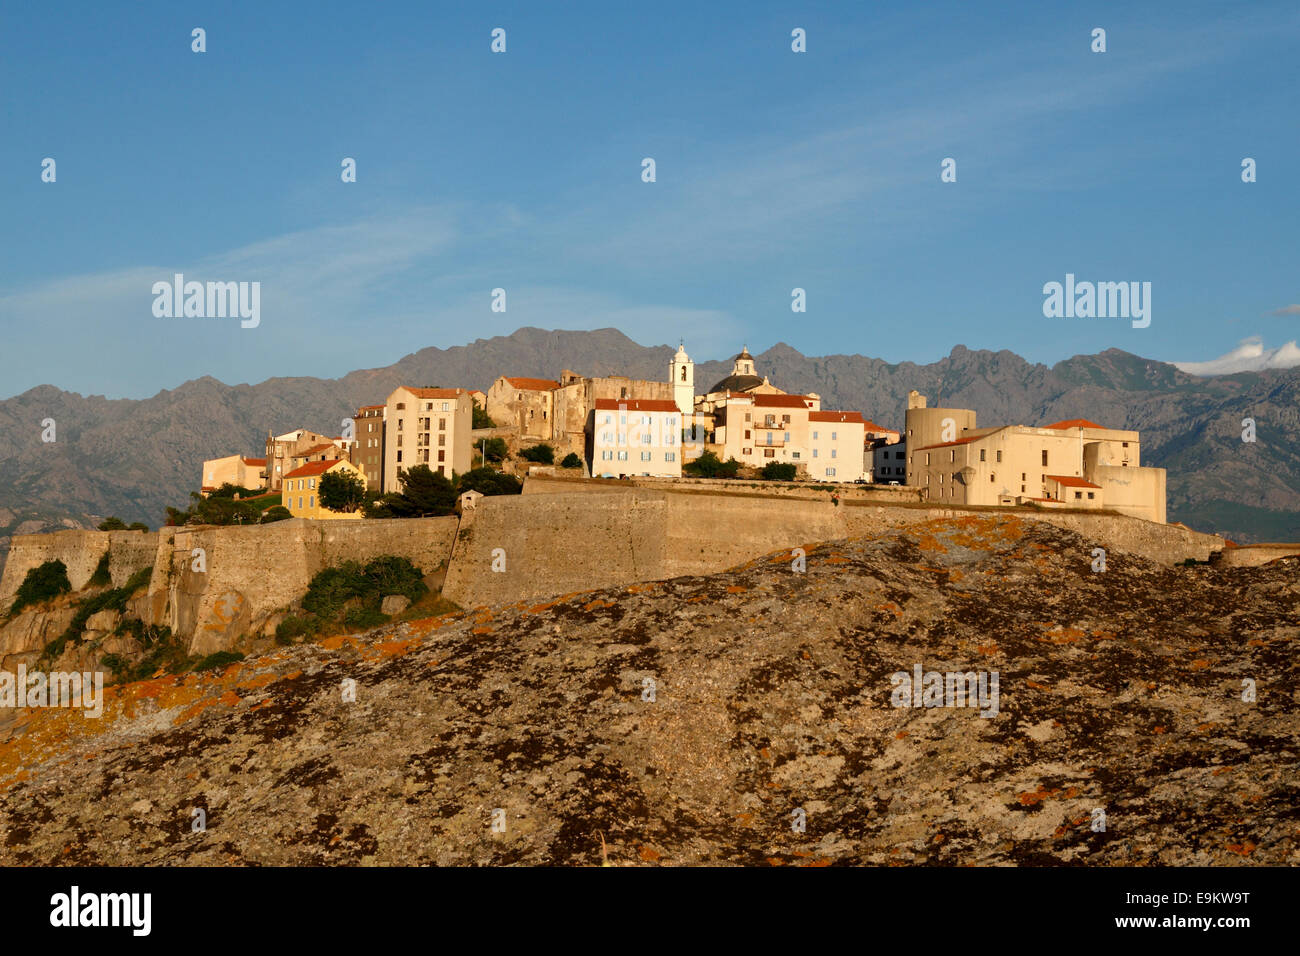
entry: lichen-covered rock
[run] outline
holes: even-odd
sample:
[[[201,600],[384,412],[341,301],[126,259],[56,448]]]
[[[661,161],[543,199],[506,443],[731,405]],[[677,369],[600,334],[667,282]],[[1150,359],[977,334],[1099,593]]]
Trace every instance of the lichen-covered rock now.
[[[1112,551],[1105,572],[1093,572],[1090,541],[1050,524],[999,516],[939,521],[877,538],[806,546],[806,572],[784,551],[725,572],[489,608],[286,649],[209,675],[161,678],[112,688],[99,721],[56,709],[26,712],[0,747],[0,834],[9,862],[32,864],[600,864],[602,839],[612,864],[1300,864],[1300,822],[1296,646],[1300,633],[1300,559],[1255,568],[1168,568]],[[895,706],[893,674],[923,671],[999,673],[997,714],[983,718],[975,708]]]

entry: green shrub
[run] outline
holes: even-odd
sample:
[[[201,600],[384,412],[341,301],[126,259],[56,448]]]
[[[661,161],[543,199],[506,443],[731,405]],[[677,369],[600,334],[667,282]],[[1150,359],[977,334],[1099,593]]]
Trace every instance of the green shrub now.
[[[734,478],[739,471],[740,463],[733,458],[723,462],[711,451],[706,451],[693,461],[683,465],[683,472],[690,475],[708,478]]]
[[[583,464],[583,460],[575,453],[569,452],[561,462],[561,467],[568,469],[582,468]]]
[[[543,443],[526,448],[520,450],[519,457],[531,462],[535,462],[549,465],[554,463],[554,449],[548,444]]]
[[[477,468],[469,471],[459,477],[456,491],[458,495],[470,490],[474,490],[486,495],[521,494],[522,484],[518,478],[489,468]]]
[[[358,605],[348,608],[345,612],[342,619],[344,625],[349,628],[363,630],[375,628],[387,622],[390,619],[377,608],[369,605]]]
[[[153,571],[153,566],[151,565],[139,569],[130,576],[123,586],[121,590],[125,591],[129,596],[148,585],[151,579]]]
[[[494,428],[498,426],[488,414],[485,409],[477,404],[474,404],[472,408],[472,421],[471,426],[473,429]]]
[[[277,644],[286,645],[294,643],[297,638],[310,636],[316,632],[318,628],[315,620],[304,617],[290,615],[284,618],[277,626],[275,637]]]
[[[115,531],[128,530],[128,525],[121,519],[113,515],[98,525],[98,530],[103,531]]]
[[[245,655],[239,652],[219,651],[208,655],[197,662],[192,669],[196,672],[219,669],[244,659]]]
[[[762,469],[762,476],[765,480],[790,481],[795,479],[797,472],[797,468],[793,463],[773,462],[767,462]]]
[[[36,567],[29,570],[18,590],[9,611],[10,615],[15,614],[24,607],[51,599],[58,595],[71,591],[71,585],[67,575],[66,565],[60,560],[47,561]]]
[[[261,523],[271,523],[282,520],[292,518],[291,512],[286,508],[280,505],[276,505],[266,510],[263,514],[261,519]]]
[[[492,461],[497,462],[504,461],[508,456],[508,446],[504,439],[500,437],[492,437],[480,443],[481,450],[487,461]]]
[[[101,587],[111,585],[111,576],[109,568],[110,562],[110,554],[106,551],[101,557],[94,572],[88,581],[86,586],[93,587]]]

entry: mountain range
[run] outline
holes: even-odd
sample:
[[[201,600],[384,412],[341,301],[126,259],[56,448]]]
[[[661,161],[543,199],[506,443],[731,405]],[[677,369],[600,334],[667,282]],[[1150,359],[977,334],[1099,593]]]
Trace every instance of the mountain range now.
[[[273,378],[255,385],[228,385],[207,376],[140,400],[84,396],[45,384],[0,402],[0,553],[12,535],[65,527],[91,527],[108,514],[157,527],[167,505],[184,506],[199,484],[202,460],[237,453],[261,457],[265,435],[303,427],[333,435],[359,405],[381,403],[398,384],[487,388],[500,374],[557,378],[561,370],[666,380],[673,346],[641,346],[615,329],[568,331],[522,328],[511,334],[446,349],[424,348],[387,367],[355,371],[339,379]],[[1029,362],[1010,351],[972,351],[958,344],[946,358],[930,364],[892,363],[859,355],[806,356],[782,342],[755,356],[758,371],[789,392],[818,392],[826,409],[854,409],[881,424],[901,429],[909,389],[919,389],[935,404],[975,409],[981,426],[1012,424],[1039,425],[1073,417],[1142,432],[1142,464],[1168,468],[1169,519],[1240,541],[1300,540],[1300,367],[1200,377],[1117,349],[1070,358],[1051,366]],[[731,360],[696,360],[697,393],[730,373]],[[1255,442],[1243,441],[1243,419],[1255,420]],[[54,442],[42,441],[46,419],[54,419]]]

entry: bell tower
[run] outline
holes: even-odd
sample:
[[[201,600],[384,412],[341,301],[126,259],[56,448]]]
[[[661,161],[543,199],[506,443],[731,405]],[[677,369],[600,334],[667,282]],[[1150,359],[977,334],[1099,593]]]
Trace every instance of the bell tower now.
[[[670,382],[672,383],[674,400],[679,411],[685,416],[693,415],[695,398],[694,389],[694,364],[687,354],[682,343],[670,363]]]

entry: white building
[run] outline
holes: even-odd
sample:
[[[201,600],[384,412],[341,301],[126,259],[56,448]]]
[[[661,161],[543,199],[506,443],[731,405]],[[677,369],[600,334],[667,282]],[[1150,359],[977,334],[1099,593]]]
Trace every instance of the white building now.
[[[681,434],[683,415],[674,401],[658,399],[597,399],[588,424],[589,472],[593,477],[646,476],[663,477],[680,477],[682,461]]]

